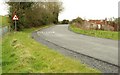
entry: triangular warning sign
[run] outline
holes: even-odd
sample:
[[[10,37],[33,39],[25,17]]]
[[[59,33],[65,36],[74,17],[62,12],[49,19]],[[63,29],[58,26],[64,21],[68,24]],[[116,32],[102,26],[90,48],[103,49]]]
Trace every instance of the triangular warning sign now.
[[[18,20],[18,19],[17,15],[14,15],[12,19],[14,20]]]

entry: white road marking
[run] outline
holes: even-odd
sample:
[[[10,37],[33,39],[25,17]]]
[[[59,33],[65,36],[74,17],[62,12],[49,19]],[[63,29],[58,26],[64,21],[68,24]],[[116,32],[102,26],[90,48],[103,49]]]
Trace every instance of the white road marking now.
[[[54,34],[56,32],[52,31],[46,32],[48,31],[45,32],[43,31],[41,31],[37,32],[38,35],[43,34]]]

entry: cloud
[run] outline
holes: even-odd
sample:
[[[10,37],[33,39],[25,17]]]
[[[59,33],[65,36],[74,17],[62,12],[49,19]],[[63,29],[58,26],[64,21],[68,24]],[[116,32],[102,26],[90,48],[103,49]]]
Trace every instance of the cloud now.
[[[0,1],[0,15],[7,15],[8,13],[8,6],[4,1]]]
[[[59,18],[59,20],[68,19],[70,20],[79,16],[83,18],[92,19],[103,19],[107,17],[107,18],[114,17],[118,17],[118,1],[120,0],[61,0],[63,1],[63,5],[65,9],[60,15]]]

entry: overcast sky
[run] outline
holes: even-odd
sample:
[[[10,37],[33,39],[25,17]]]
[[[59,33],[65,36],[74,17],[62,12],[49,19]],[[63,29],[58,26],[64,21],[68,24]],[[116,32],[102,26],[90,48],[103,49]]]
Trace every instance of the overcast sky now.
[[[0,0],[0,15],[4,15],[8,14],[8,10],[7,6],[4,1],[5,0]]]
[[[107,18],[114,17],[118,17],[118,4],[119,0],[62,0],[63,2],[64,9],[63,12],[62,11],[59,17],[59,20],[68,19],[70,20],[79,16],[83,18],[84,20],[84,18],[89,19],[103,19],[107,17]]]
[[[63,3],[64,10],[60,13],[59,18],[59,20],[68,19],[70,20],[75,18],[79,16],[80,17],[87,19],[101,19],[113,17],[118,17],[118,4],[119,0],[61,0]],[[6,15],[8,11],[7,8],[7,7],[3,2],[3,0],[0,0],[0,15]]]

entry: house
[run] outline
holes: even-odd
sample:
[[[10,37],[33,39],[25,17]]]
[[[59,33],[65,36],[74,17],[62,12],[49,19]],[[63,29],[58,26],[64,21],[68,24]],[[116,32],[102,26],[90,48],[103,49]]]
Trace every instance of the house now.
[[[102,25],[105,24],[105,21],[101,20],[90,20],[87,22],[91,23],[91,27],[94,27],[92,28],[97,30],[99,29],[102,29]]]

